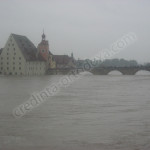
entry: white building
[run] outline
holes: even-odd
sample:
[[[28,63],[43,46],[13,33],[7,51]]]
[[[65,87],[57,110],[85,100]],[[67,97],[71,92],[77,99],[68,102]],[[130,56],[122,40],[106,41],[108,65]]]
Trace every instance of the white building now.
[[[5,46],[1,51],[0,49],[0,73],[6,75],[41,75],[45,74],[46,70],[46,63],[41,55],[37,53],[37,49],[34,45],[27,37],[19,35],[13,34],[11,34],[8,39]]]

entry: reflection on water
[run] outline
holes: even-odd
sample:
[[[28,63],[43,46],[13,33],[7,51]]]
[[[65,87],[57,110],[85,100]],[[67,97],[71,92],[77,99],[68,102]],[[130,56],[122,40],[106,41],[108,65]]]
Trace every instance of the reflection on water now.
[[[108,76],[109,75],[122,75],[122,73],[118,71],[114,71],[116,70],[109,72]]]
[[[7,77],[1,76],[0,79],[0,149],[13,150],[70,150],[146,150],[150,149],[150,103],[150,98],[149,94],[150,88],[150,75],[122,76],[124,75],[95,76],[90,74],[83,76],[81,80],[76,81],[70,86],[61,90],[56,96],[50,98],[44,103],[22,118],[17,120],[13,118],[12,111],[15,107],[27,100],[33,92],[40,91],[52,83],[58,81],[61,76],[28,77]]]
[[[145,71],[141,70],[142,71],[139,71],[135,74],[138,75],[150,75],[150,72],[149,71]]]

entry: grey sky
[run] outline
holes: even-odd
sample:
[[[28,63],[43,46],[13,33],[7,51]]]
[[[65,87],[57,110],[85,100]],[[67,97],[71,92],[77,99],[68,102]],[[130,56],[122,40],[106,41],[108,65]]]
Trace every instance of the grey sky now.
[[[40,41],[43,27],[45,31],[46,37],[49,41],[50,46],[50,50],[55,54],[69,54],[73,51],[76,58],[89,58],[97,53],[103,49],[109,48],[111,44],[124,35],[130,32],[134,32],[138,36],[138,41],[124,50],[119,54],[113,57],[129,59],[135,59],[141,62],[150,62],[150,19],[150,0],[0,0],[0,16],[1,20],[0,25],[0,47],[4,47],[10,33],[14,33],[24,35],[28,37],[36,46]]]

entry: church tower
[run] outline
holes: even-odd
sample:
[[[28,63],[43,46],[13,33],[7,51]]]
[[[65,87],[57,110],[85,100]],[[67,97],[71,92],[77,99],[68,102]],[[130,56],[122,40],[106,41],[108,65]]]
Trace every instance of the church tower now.
[[[47,40],[46,39],[46,35],[44,34],[44,30],[42,36],[42,40],[38,45],[38,54],[40,54],[47,63],[47,68],[55,68],[56,65],[54,60],[53,59],[53,55],[52,54],[49,50],[49,44]]]
[[[48,61],[49,57],[48,59],[49,53],[49,45],[47,39],[46,41],[46,37],[44,33],[44,31],[42,35],[42,40],[38,46],[38,50],[40,54],[44,59],[46,61]]]

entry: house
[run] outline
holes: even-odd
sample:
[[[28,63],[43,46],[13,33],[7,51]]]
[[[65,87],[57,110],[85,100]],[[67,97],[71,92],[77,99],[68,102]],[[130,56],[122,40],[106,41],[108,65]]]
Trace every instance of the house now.
[[[75,68],[76,67],[74,58],[73,57],[73,53],[71,57],[67,55],[53,55],[56,62],[56,68]]]
[[[46,70],[46,63],[42,56],[39,54],[37,49],[31,41],[25,36],[13,34],[11,34],[8,39],[6,43],[4,48],[1,50],[0,59],[0,65],[1,63],[0,69],[2,74],[7,75],[41,75],[45,74]]]

